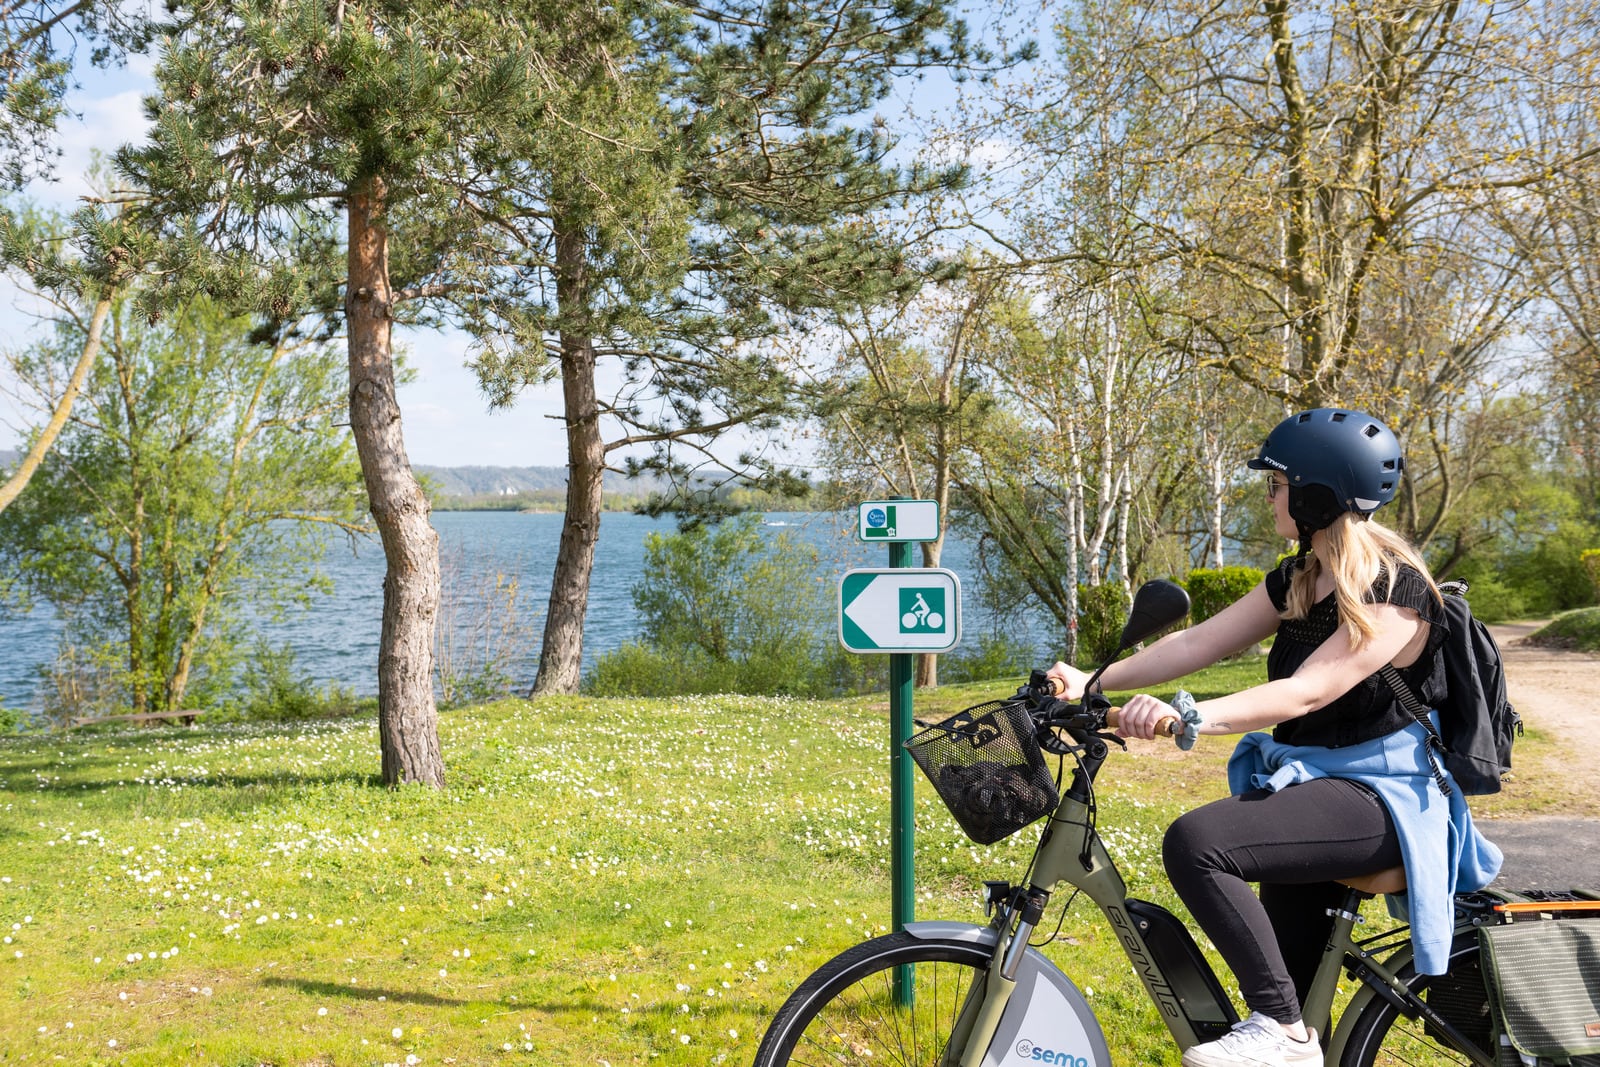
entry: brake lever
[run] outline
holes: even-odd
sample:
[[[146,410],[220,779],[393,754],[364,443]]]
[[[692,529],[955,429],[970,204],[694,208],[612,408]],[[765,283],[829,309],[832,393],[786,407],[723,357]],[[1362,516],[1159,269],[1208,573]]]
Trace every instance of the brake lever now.
[[[1112,733],[1104,732],[1106,710],[1111,706],[1103,695],[1089,693],[1081,704],[1036,694],[1036,699],[1041,710],[1037,735],[1041,748],[1056,755],[1066,755],[1080,751],[1089,751],[1094,741],[1115,743],[1126,751],[1126,741]]]
[[[1097,732],[1092,735],[1098,739],[1115,743],[1126,752],[1127,749],[1127,743],[1125,739],[1112,732]]]
[[[1107,721],[1109,713],[1114,709],[1107,695],[1100,692],[1085,693],[1080,706],[1082,715],[1088,720],[1087,734],[1102,742],[1114,743],[1123,750],[1127,750],[1127,740],[1112,731]]]

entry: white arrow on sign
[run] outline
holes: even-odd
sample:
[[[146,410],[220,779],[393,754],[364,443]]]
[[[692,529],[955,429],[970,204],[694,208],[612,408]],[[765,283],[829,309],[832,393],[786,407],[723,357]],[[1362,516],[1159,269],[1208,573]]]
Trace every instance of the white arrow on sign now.
[[[941,568],[854,569],[843,576],[840,586],[840,639],[846,649],[857,652],[944,652],[953,649],[960,640],[960,582],[955,573]]]

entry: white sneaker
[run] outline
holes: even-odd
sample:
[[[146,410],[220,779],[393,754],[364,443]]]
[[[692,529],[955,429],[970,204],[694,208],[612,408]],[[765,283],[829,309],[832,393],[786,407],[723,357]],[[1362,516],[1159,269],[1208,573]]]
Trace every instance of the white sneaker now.
[[[1315,1031],[1307,1028],[1308,1038],[1304,1042],[1292,1039],[1275,1020],[1258,1012],[1236,1025],[1219,1039],[1194,1046],[1185,1051],[1182,1056],[1183,1067],[1322,1067],[1324,1059]]]

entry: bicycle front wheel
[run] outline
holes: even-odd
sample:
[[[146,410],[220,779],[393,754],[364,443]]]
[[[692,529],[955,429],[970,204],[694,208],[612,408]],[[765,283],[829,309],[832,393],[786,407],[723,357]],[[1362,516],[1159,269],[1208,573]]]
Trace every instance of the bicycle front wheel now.
[[[753,1067],[938,1067],[969,992],[981,985],[990,964],[990,948],[956,939],[922,939],[902,931],[861,943],[835,957],[807,978],[780,1008],[758,1050]],[[911,1004],[898,1004],[894,971],[902,965],[912,965]]]
[[[1412,1019],[1381,998],[1372,999],[1357,1019],[1345,1047],[1340,1067],[1403,1067],[1450,1064],[1471,1065],[1472,1059],[1421,1018]],[[1476,935],[1466,935],[1453,943],[1447,972],[1442,975],[1419,975],[1409,965],[1396,976],[1493,1061],[1492,1024]]]

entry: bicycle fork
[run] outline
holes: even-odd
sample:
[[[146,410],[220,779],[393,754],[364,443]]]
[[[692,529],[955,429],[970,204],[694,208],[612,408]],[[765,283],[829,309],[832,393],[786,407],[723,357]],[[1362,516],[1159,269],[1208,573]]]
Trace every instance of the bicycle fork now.
[[[982,982],[975,982],[969,991],[938,1067],[978,1067],[991,1044],[1017,984],[1017,975],[1028,949],[1033,932],[1042,917],[1050,895],[1048,891],[1031,887],[1021,894],[1021,901],[1001,905],[994,924],[1001,934],[997,941],[993,961]]]

